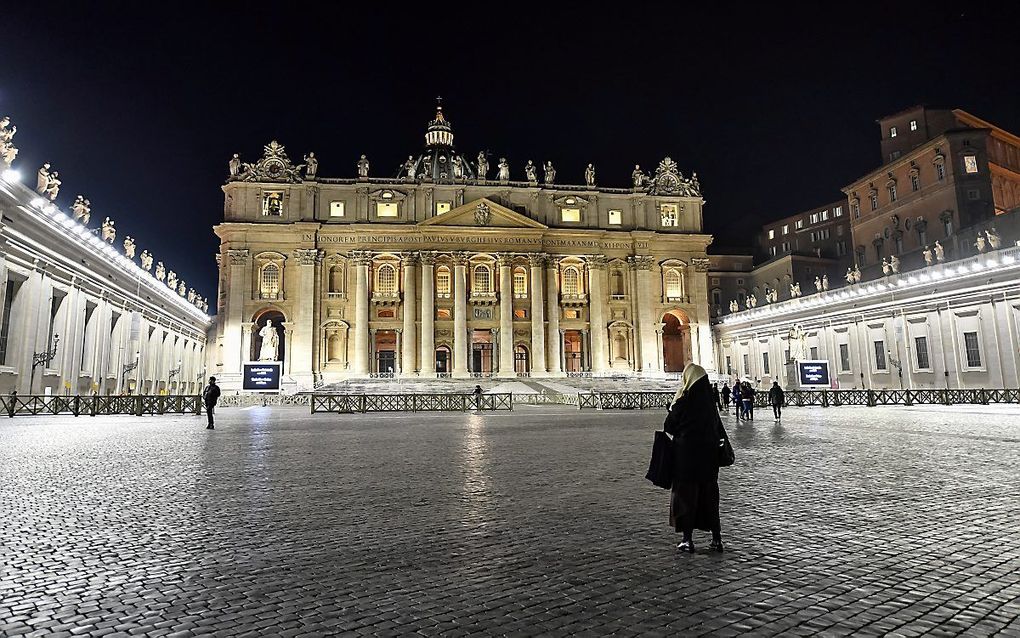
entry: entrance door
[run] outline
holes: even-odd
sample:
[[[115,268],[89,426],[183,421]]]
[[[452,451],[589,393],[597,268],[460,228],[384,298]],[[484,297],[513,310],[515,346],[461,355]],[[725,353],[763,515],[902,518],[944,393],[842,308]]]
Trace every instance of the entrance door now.
[[[676,316],[671,311],[663,316],[663,327],[662,336],[664,372],[682,372],[687,362],[685,352],[685,340],[689,338],[689,332],[687,326]]]
[[[474,343],[472,350],[472,372],[475,372],[487,374],[492,372],[492,343]]]
[[[514,352],[514,363],[515,373],[520,374],[526,374],[530,372],[529,357],[529,353],[526,347],[522,345],[516,345]]]
[[[391,350],[378,351],[377,362],[377,371],[380,373],[391,373],[395,372],[395,351]]]
[[[447,348],[441,347],[435,351],[435,368],[437,373],[441,374],[450,372],[449,361],[450,352]]]
[[[568,330],[564,332],[563,343],[565,366],[565,371],[569,373],[583,371],[582,344],[582,336],[580,331],[574,330]]]

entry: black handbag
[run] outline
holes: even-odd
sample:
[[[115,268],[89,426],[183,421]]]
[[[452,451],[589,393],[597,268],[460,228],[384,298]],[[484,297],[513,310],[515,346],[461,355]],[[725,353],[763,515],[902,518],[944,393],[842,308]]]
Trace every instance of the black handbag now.
[[[720,420],[717,420],[717,429],[719,434],[718,455],[718,461],[719,467],[727,467],[732,466],[735,462],[735,455],[727,434],[725,429]]]
[[[672,488],[673,471],[672,442],[669,436],[663,431],[655,431],[652,452],[649,468],[645,477],[657,487],[668,489]]]

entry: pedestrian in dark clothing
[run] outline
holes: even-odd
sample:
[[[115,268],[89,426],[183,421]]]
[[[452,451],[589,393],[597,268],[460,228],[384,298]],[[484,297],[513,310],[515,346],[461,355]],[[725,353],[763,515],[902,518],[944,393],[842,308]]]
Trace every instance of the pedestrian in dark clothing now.
[[[781,417],[781,409],[784,402],[784,392],[779,385],[777,381],[774,381],[772,386],[768,392],[768,396],[770,403],[773,408],[775,420],[779,420]]]
[[[217,403],[221,393],[220,387],[216,383],[216,377],[210,377],[209,383],[204,389],[202,395],[208,419],[207,429],[214,429],[214,409]]]
[[[720,411],[723,409],[721,399],[720,391],[717,383],[712,385],[712,393],[718,410]]]
[[[728,410],[730,403],[730,399],[731,391],[727,383],[725,381],[723,387],[721,391],[723,402],[724,408]]]
[[[480,385],[476,385],[472,393],[473,397],[474,407],[475,410],[480,410],[481,397],[483,393],[482,389]]]
[[[743,407],[741,399],[741,394],[742,388],[740,382],[738,381],[734,383],[732,393],[735,409],[735,413],[737,420],[741,419]]]
[[[744,420],[753,420],[753,407],[755,391],[748,382],[744,382],[741,393],[741,399],[743,404]]]
[[[722,426],[706,372],[700,365],[687,364],[682,374],[683,387],[676,394],[663,428],[672,437],[672,444],[674,473],[670,505],[670,523],[676,531],[683,534],[683,541],[676,547],[682,551],[694,553],[693,530],[711,531],[713,539],[709,549],[723,551],[719,510],[719,489],[718,482],[720,433]]]

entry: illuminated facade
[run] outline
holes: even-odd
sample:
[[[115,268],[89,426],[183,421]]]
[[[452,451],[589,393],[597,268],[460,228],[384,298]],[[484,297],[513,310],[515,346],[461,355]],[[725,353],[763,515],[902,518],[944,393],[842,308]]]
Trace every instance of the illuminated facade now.
[[[713,361],[708,309],[706,248],[712,238],[702,232],[702,199],[696,175],[686,179],[669,157],[649,176],[635,168],[629,189],[596,186],[594,167],[588,166],[584,185],[559,185],[551,163],[525,165],[523,182],[511,179],[509,163],[482,155],[470,160],[455,151],[451,126],[440,108],[426,130],[424,151],[410,158],[394,177],[372,178],[368,158],[357,162],[357,178],[319,178],[314,154],[306,157],[307,165],[294,166],[279,143],[268,144],[260,161],[246,165],[232,159],[225,194],[224,222],[214,229],[221,240],[216,367],[228,388],[237,387],[242,364],[261,356],[261,330],[269,323],[279,331],[285,385],[296,387],[351,378],[382,376],[434,378],[640,374],[654,375],[679,370],[688,361]]]

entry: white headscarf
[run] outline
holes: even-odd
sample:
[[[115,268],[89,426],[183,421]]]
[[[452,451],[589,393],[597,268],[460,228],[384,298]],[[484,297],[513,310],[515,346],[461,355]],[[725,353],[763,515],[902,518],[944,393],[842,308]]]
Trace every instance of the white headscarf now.
[[[673,403],[680,399],[693,385],[696,382],[703,377],[707,376],[705,369],[699,365],[694,363],[690,363],[684,369],[682,373],[682,386],[676,393],[673,399]]]

